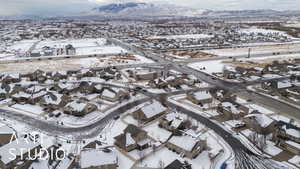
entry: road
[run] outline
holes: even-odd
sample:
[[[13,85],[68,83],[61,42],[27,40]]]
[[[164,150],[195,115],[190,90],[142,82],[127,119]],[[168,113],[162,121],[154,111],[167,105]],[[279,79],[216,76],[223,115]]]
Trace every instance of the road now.
[[[16,112],[0,109],[1,115],[7,118],[15,120],[28,125],[36,129],[49,133],[52,135],[57,135],[70,136],[77,139],[81,139],[90,138],[98,135],[106,125],[110,121],[117,115],[119,115],[136,106],[154,98],[157,99],[168,96],[185,93],[188,91],[182,91],[178,92],[172,92],[165,94],[157,94],[146,92],[143,93],[149,97],[139,100],[131,102],[116,108],[108,114],[105,117],[85,126],[79,127],[72,127],[62,126],[23,114]],[[261,156],[255,155],[252,151],[247,148],[237,139],[217,124],[202,116],[193,112],[176,105],[168,102],[168,105],[196,119],[210,128],[218,134],[231,146],[235,153],[236,159],[236,169],[282,169],[282,167],[272,161]],[[231,83],[223,80],[217,79],[207,74],[188,67],[186,65],[170,61],[163,58],[156,54],[150,53],[131,46],[127,44],[123,44],[118,41],[122,45],[119,45],[133,52],[152,59],[160,64],[167,65],[176,70],[183,73],[196,75],[195,76],[199,79],[205,82],[222,89],[238,92],[243,96],[250,99],[256,100],[263,103],[267,101],[270,103],[273,101],[252,93],[251,94],[246,90],[245,85],[238,83]],[[280,102],[278,107],[280,110]],[[292,110],[294,108],[288,107]]]
[[[236,169],[284,169],[284,167],[279,165],[275,163],[271,160],[261,156],[255,154],[241,143],[237,138],[233,137],[231,133],[228,132],[218,125],[210,120],[192,111],[186,109],[173,103],[169,102],[168,101],[168,106],[175,109],[180,112],[186,114],[200,122],[215,132],[224,139],[225,142],[231,147],[235,154],[236,165]]]
[[[77,140],[91,138],[97,136],[108,123],[110,121],[116,116],[121,114],[132,108],[133,108],[145,102],[150,100],[150,98],[145,98],[139,100],[133,101],[116,108],[108,114],[102,118],[92,123],[90,123],[84,126],[78,127],[69,127],[61,125],[57,125],[56,122],[51,122],[37,118],[24,114],[18,112],[1,109],[0,110],[2,117],[3,117],[17,121],[23,124],[25,124],[35,129],[40,130],[49,134],[53,136],[64,136],[66,137],[71,136],[71,138],[75,138]]]
[[[238,169],[282,169],[285,167],[279,165],[273,161],[262,156],[254,154],[253,152],[246,147],[237,139],[230,133],[229,133],[221,127],[215,123],[208,119],[196,113],[177,105],[170,102],[167,102],[168,105],[176,109],[180,112],[184,113],[199,121],[206,126],[214,131],[219,135],[226,141],[228,145],[230,145],[233,150],[235,154],[235,167]],[[238,83],[231,83],[223,80],[217,79],[208,74],[193,69],[183,64],[181,64],[167,60],[160,56],[152,53],[141,51],[141,49],[137,48],[121,42],[116,40],[120,46],[125,48],[130,51],[140,54],[146,57],[149,57],[153,60],[160,63],[165,63],[167,64],[177,71],[187,74],[191,74],[198,78],[198,79],[222,89],[228,90],[234,92],[240,92],[240,94],[247,98],[248,96],[248,92],[245,85]],[[257,100],[263,102],[269,100],[253,93],[251,98],[253,97],[257,97],[262,100]],[[292,109],[294,107],[289,107]]]

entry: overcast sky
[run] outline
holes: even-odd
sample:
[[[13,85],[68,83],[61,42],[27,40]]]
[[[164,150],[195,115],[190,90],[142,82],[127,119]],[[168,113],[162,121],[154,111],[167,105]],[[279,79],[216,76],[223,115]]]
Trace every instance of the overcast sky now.
[[[116,2],[137,1],[135,0],[0,0],[0,15],[10,15],[35,14],[33,15],[52,14],[76,13],[90,10],[91,8],[107,3]],[[256,9],[264,9],[287,10],[300,10],[300,0],[159,0],[159,3],[170,3],[187,6],[199,9],[225,10],[233,10]],[[157,0],[137,0],[143,2],[153,2],[157,3]]]

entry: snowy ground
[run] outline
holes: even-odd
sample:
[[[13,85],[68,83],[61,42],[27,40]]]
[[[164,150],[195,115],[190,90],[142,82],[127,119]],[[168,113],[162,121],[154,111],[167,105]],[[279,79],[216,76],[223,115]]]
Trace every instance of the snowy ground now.
[[[251,47],[251,54],[262,54],[267,53],[280,52],[299,51],[300,44],[298,43],[287,43],[283,45],[269,45],[264,46],[261,44],[256,44],[260,46],[257,47]],[[235,48],[223,49],[205,50],[201,52],[203,52],[219,56],[232,56],[247,55],[249,51],[249,47],[244,47],[246,48]]]
[[[194,69],[199,70],[206,73],[210,74],[215,73],[222,73],[225,68],[228,70],[234,69],[233,68],[233,67],[223,62],[230,61],[232,60],[228,59],[225,59],[223,60],[219,60],[205,61],[188,64],[188,66]],[[278,60],[279,61],[291,59],[300,58],[300,54],[289,54],[287,55],[282,55],[258,57],[248,58],[237,59],[244,62],[245,62],[249,61],[257,63],[270,63],[274,60]],[[264,77],[267,78],[269,77]],[[275,77],[270,77],[273,78]]]
[[[225,64],[222,62],[225,60],[216,60],[214,61],[207,61],[192,63],[188,65],[190,67],[197,70],[200,70],[209,74],[216,73],[224,72],[223,71],[225,67]],[[206,69],[203,69],[204,68]]]
[[[103,46],[106,44],[106,40],[102,38],[98,38],[100,39],[69,39],[53,41],[50,40],[42,41],[41,42],[37,44],[36,49],[40,49],[46,46],[53,48],[58,48],[63,47],[69,44],[71,44],[73,47],[78,48],[92,47]]]
[[[59,60],[47,60],[37,61],[22,63],[0,63],[0,72],[32,72],[38,69],[46,71],[65,70],[72,70],[82,68],[103,67],[111,65],[118,65],[133,64],[150,63],[154,63],[151,60],[141,56],[135,55],[135,59],[118,59],[114,56],[103,57],[99,58],[100,57],[82,58],[58,59]]]
[[[12,46],[8,47],[9,50],[14,50],[18,51],[22,53],[24,53],[29,50],[32,45],[37,42],[39,41],[37,40],[22,40],[24,41],[19,41],[14,43]]]
[[[265,29],[254,27],[250,27],[252,28],[243,29],[239,30],[240,33],[249,34],[247,35],[256,34],[261,34],[265,35],[272,34],[276,34],[285,36],[289,37],[289,35],[284,32],[275,30]]]

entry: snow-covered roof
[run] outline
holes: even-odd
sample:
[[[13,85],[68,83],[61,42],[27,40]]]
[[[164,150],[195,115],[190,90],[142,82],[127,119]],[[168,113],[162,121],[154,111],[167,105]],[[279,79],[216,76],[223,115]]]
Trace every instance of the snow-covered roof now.
[[[19,156],[21,156],[21,153],[25,154],[26,153],[31,150],[41,145],[37,142],[30,141],[29,139],[25,140],[26,139],[17,139],[19,140],[15,140],[8,144],[4,145],[1,147],[0,148],[0,153],[1,159],[0,159],[4,164],[8,164],[9,162],[13,161],[12,156],[13,155],[9,154],[10,150],[14,149],[17,151],[13,151],[14,155]],[[22,149],[24,151],[19,151]]]
[[[283,128],[286,132],[287,134],[293,136],[297,138],[300,138],[300,131],[297,130],[292,128],[286,128],[286,125],[284,125]]]
[[[65,169],[70,167],[74,159],[74,157],[68,157],[66,156],[63,160],[62,159],[56,168],[57,169]]]
[[[244,117],[251,117],[255,118],[257,122],[258,122],[261,127],[268,127],[274,120],[264,114],[251,114]]]
[[[82,102],[74,101],[69,103],[68,102],[67,107],[68,107],[72,108],[74,111],[78,111],[79,112],[83,111],[87,104]]]
[[[135,144],[135,141],[132,137],[130,133],[126,133],[125,137],[126,139],[126,146],[132,145]]]
[[[99,166],[111,164],[117,164],[117,156],[115,152],[111,150],[110,152],[104,152],[103,150],[91,149],[89,150],[85,150],[81,152],[80,156],[81,156],[80,160],[80,164],[81,168],[97,167]]]
[[[291,87],[292,87],[292,84],[291,83],[286,81],[282,82],[279,81],[278,84],[278,89],[286,88]]]
[[[177,128],[178,128],[183,121],[182,119],[176,118],[172,121],[171,125],[172,127]]]
[[[51,104],[56,105],[60,104],[62,100],[61,101],[61,97],[64,95],[60,94],[56,93],[57,94],[53,94],[55,95],[57,99],[56,100],[52,99],[53,98],[49,95],[45,95],[44,98],[46,104]]]
[[[211,99],[212,97],[210,93],[206,91],[198,91],[200,92],[193,93],[193,96],[198,100]]]
[[[102,96],[104,96],[109,98],[113,98],[116,97],[116,93],[112,92],[111,90],[105,89],[104,91],[103,89]]]
[[[198,140],[189,136],[185,135],[181,136],[172,136],[172,138],[168,141],[171,143],[187,151],[192,151],[192,150],[198,141]]]
[[[46,89],[45,87],[34,85],[36,86],[33,86],[29,88],[26,89],[27,92],[31,93],[35,93],[40,91]]]
[[[6,125],[2,126],[0,128],[0,135],[3,134],[13,134],[14,132],[14,130]]]
[[[20,78],[20,73],[8,73],[10,74],[6,74],[2,77],[4,78],[8,77],[17,79]]]
[[[286,143],[290,145],[296,147],[294,148],[300,149],[300,144],[293,141],[286,141]]]
[[[222,107],[227,108],[229,108],[229,112],[230,111],[234,114],[238,114],[244,112],[236,107],[236,106],[229,102],[222,102],[221,105],[222,103]]]
[[[18,97],[30,98],[31,96],[31,95],[22,91],[20,92],[19,92],[13,95],[13,97],[20,98]]]
[[[163,105],[156,101],[153,101],[153,102],[141,108],[141,109],[144,113],[147,118],[150,118],[163,112],[166,111],[167,108],[163,106]]]
[[[53,76],[57,74],[63,75],[67,75],[67,72],[65,71],[54,71],[52,72],[52,76]]]

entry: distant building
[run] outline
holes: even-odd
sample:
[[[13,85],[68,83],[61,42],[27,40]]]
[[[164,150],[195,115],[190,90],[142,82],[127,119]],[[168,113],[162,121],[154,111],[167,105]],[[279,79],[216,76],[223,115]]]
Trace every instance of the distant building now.
[[[76,49],[70,44],[69,44],[65,46],[65,51],[66,55],[76,55]]]

